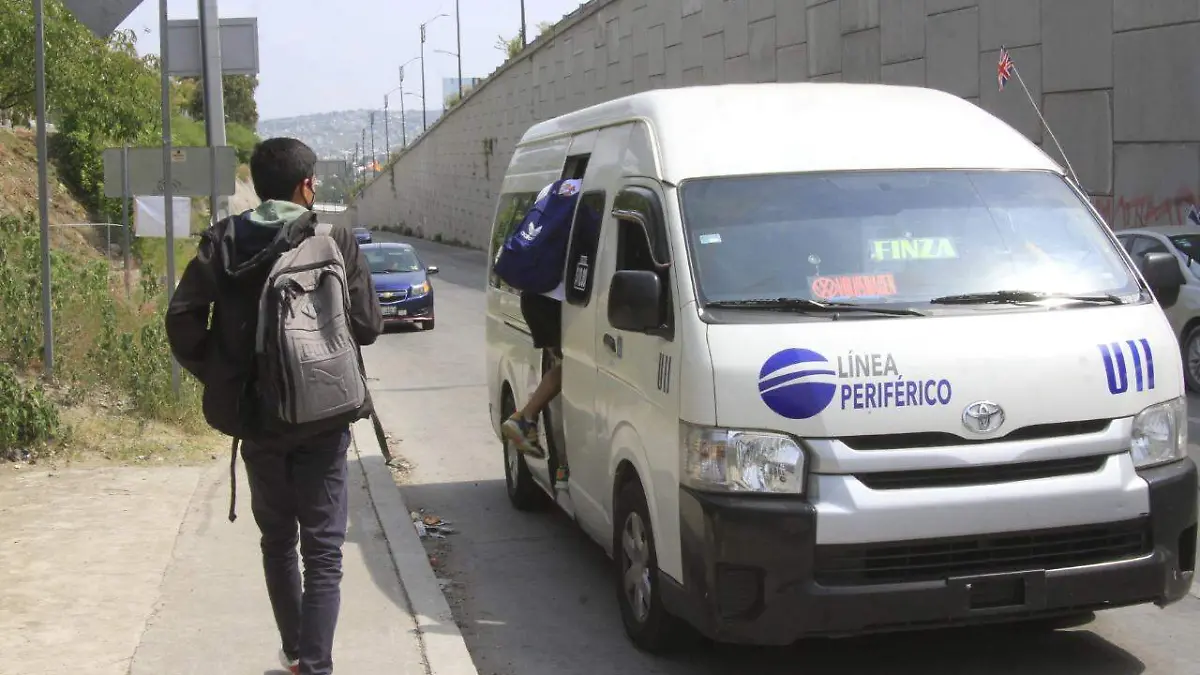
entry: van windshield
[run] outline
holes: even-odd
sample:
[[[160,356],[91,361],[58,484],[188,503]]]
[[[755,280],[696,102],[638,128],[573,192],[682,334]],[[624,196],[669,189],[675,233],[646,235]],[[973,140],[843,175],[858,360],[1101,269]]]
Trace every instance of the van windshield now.
[[[684,182],[681,195],[685,226],[701,300],[714,303],[784,298],[873,305],[929,303],[978,294],[1020,298],[1020,294],[1125,295],[1139,293],[1139,285],[1091,212],[1061,177],[1045,172],[1009,171],[888,171],[694,179]]]

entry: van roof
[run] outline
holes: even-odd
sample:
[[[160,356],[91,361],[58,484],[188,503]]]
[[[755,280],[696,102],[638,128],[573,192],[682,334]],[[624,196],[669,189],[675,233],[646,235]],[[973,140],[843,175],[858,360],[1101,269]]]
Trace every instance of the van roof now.
[[[976,105],[954,95],[929,88],[888,85],[828,83],[765,83],[684,87],[643,92],[592,106],[534,125],[525,134],[520,145],[631,120],[644,119],[653,127],[663,179],[674,182],[694,177],[847,170],[950,169],[1048,170],[1063,176],[1062,168],[1018,131]]]

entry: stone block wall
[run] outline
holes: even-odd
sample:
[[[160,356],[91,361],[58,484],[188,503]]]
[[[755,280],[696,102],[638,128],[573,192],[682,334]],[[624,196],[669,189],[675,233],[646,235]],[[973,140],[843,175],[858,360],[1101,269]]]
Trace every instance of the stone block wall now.
[[[1087,191],[1114,228],[1184,223],[1200,187],[1200,0],[591,0],[499,70],[424,134],[361,197],[352,217],[362,225],[406,225],[420,234],[484,246],[500,185],[515,143],[534,122],[647,89],[734,82],[813,81],[880,82],[937,88],[962,96],[1001,117],[1061,161],[1061,156],[1017,80],[998,91],[996,69],[1001,47],[1005,47]]]

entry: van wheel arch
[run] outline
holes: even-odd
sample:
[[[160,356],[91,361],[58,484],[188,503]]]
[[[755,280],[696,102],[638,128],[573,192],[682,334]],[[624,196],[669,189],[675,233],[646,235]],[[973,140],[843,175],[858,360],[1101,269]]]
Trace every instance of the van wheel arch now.
[[[652,654],[672,652],[687,643],[690,632],[681,620],[667,612],[661,597],[656,547],[654,541],[654,527],[650,520],[646,494],[636,468],[630,461],[623,461],[618,466],[614,476],[612,558],[615,586],[621,618],[627,635],[638,648]],[[633,564],[646,569],[649,591],[638,597],[647,597],[643,612],[635,609],[627,577]],[[632,531],[641,534],[638,556],[627,554],[623,546],[623,539],[632,524]]]
[[[546,505],[547,499],[545,494],[534,481],[524,457],[502,434],[502,456],[504,463],[506,492],[513,507],[521,511],[539,511]],[[506,382],[501,386],[500,407],[499,406],[501,425],[516,411],[514,394],[510,384]]]

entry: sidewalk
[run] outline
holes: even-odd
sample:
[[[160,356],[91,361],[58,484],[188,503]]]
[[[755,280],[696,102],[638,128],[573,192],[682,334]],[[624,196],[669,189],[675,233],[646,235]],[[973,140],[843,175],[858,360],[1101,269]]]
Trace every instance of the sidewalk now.
[[[276,657],[279,645],[263,582],[257,532],[250,509],[244,468],[239,461],[238,521],[228,523],[228,457],[199,468],[110,469],[28,473],[0,481],[0,654],[0,673],[31,675],[67,672],[107,675],[273,675],[280,672]],[[341,614],[334,651],[336,672],[348,674],[384,672],[408,675],[475,673],[463,646],[457,663],[431,668],[423,648],[462,642],[456,626],[421,616],[423,631],[418,632],[396,565],[412,586],[426,588],[413,604],[429,606],[428,588],[438,586],[379,452],[369,422],[358,426],[350,458],[350,524],[345,548]]]

